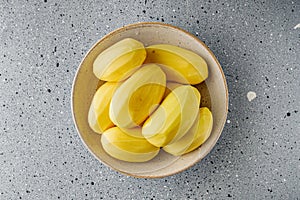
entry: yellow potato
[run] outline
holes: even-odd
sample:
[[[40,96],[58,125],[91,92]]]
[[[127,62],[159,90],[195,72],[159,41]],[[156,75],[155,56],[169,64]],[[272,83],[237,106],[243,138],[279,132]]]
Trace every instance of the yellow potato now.
[[[147,140],[152,144],[158,147],[164,146],[171,142],[175,141],[181,138],[192,125],[197,116],[198,110],[200,103],[200,95],[199,91],[195,88],[189,85],[183,85],[175,89],[168,95],[157,109],[145,122],[142,129],[142,133]]]
[[[209,137],[211,133],[213,125],[213,117],[211,112],[208,108],[204,107],[202,108],[200,108],[199,114],[200,116],[196,132],[197,132],[194,138],[192,143],[189,147],[185,152],[186,153],[188,153],[194,150],[204,143]]]
[[[169,73],[167,71],[167,77],[173,81],[178,81],[178,73],[180,76],[181,84],[182,82],[182,77],[184,77],[183,82],[184,84],[186,79],[186,81],[191,84],[198,84],[205,80],[208,76],[208,69],[207,64],[203,58],[197,54],[193,52],[186,49],[171,45],[165,44],[156,44],[158,45],[153,45],[146,47],[147,55],[145,63],[155,63],[163,65],[170,68]],[[179,72],[174,74],[171,69]]]
[[[112,121],[110,120],[109,115],[109,108],[112,97],[116,89],[120,84],[118,83],[114,83],[106,82],[99,88],[98,89],[94,95],[89,111],[88,118],[88,122],[91,128],[96,132],[100,134],[109,128],[113,127],[114,125]]]
[[[156,147],[149,143],[146,139],[142,138],[134,137],[128,135],[122,131],[117,127],[113,127],[104,132],[101,137],[101,141],[103,149],[111,156],[120,160],[131,162],[144,162],[150,160],[156,156],[159,152],[160,148]]]
[[[115,82],[124,80],[130,76],[141,66],[144,61],[146,57],[146,52],[143,44],[140,42],[131,38],[127,38],[118,42],[106,49],[98,55],[93,64],[93,71],[97,78],[102,79],[100,80]]]
[[[192,143],[197,133],[198,128],[199,120],[200,113],[198,113],[197,117],[193,123],[192,127],[187,131],[183,137],[176,141],[163,147],[163,150],[175,156],[178,156],[184,154],[185,152]]]
[[[146,120],[146,119],[160,102],[162,99],[165,91],[166,81],[166,77],[163,71],[155,64],[149,64],[142,67],[138,70],[119,87],[116,91],[112,98],[110,106],[110,118],[113,122],[113,123],[122,128],[132,128],[138,126]]]

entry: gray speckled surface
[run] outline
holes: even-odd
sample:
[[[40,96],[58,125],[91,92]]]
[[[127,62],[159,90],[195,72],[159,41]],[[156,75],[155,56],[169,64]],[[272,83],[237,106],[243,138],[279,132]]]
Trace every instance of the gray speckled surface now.
[[[0,199],[184,199],[300,199],[300,97],[299,41],[300,29],[293,29],[300,21],[300,1],[256,1],[245,3],[238,1],[165,1],[108,1],[80,1],[17,1],[8,0],[0,2],[0,165]],[[182,28],[196,35],[208,45],[218,58],[227,77],[230,100],[228,120],[220,139],[211,153],[201,162],[184,172],[167,178],[150,180],[128,177],[115,172],[97,161],[85,148],[78,136],[72,121],[70,106],[71,85],[78,65],[86,52],[100,38],[111,31],[124,25],[139,21],[162,21]],[[248,91],[255,91],[258,97],[249,103],[246,96]]]

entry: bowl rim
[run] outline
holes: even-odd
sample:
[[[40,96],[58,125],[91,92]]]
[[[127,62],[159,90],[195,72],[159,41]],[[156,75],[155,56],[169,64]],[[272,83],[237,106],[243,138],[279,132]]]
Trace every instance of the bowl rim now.
[[[74,125],[82,143],[83,143],[85,147],[99,162],[120,173],[137,178],[152,178],[150,179],[158,178],[162,178],[174,175],[182,172],[193,166],[207,156],[215,146],[221,135],[223,131],[227,117],[228,113],[228,106],[229,102],[228,93],[228,89],[225,75],[221,66],[219,62],[213,52],[209,49],[207,45],[197,37],[189,32],[176,26],[165,23],[159,22],[138,22],[134,23],[128,24],[114,30],[103,36],[88,50],[78,66],[72,83],[70,104],[72,113],[72,117]],[[123,171],[118,169],[102,160],[94,154],[83,139],[79,130],[75,116],[73,103],[74,101],[74,91],[77,80],[78,75],[82,65],[85,60],[92,50],[104,40],[114,34],[121,32],[127,28],[133,28],[143,26],[152,26],[150,25],[166,27],[180,31],[196,40],[199,43],[206,49],[217,65],[222,76],[223,83],[225,87],[225,111],[221,126],[220,132],[217,137],[213,140],[212,144],[204,154],[202,158],[197,159],[193,162],[186,166],[176,171],[170,173],[159,175],[143,175],[135,174]]]

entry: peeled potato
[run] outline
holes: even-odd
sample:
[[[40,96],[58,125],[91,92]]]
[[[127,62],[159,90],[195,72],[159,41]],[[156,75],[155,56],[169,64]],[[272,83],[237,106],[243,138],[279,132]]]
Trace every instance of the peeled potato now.
[[[156,156],[159,152],[160,148],[156,147],[149,143],[146,139],[142,138],[134,137],[130,136],[117,127],[113,127],[104,132],[101,137],[101,143],[104,150],[111,156],[117,159],[129,162],[144,162],[150,160]]]
[[[133,74],[142,64],[146,57],[146,52],[143,44],[140,42],[131,38],[126,38],[116,43],[108,48],[98,55],[93,64],[93,71],[96,76],[101,80],[114,82],[121,81],[127,78]]]
[[[120,84],[116,83],[105,82],[102,86],[100,86],[94,95],[89,111],[88,118],[88,122],[90,126],[94,131],[98,133],[102,133],[103,132],[109,128],[113,127],[114,125],[109,116],[109,108],[112,97],[116,89]]]
[[[189,85],[183,85],[175,89],[168,95],[157,109],[145,122],[142,129],[142,133],[145,138],[152,144],[158,147],[164,146],[171,142],[175,141],[182,137],[186,132],[192,125],[197,116],[198,110],[200,103],[200,95],[199,91],[195,88]]]
[[[132,128],[141,125],[161,101],[163,97],[165,91],[166,81],[166,77],[163,71],[155,64],[149,64],[142,67],[138,70],[119,87],[116,91],[112,98],[110,106],[110,119],[118,126],[122,128]]]
[[[168,68],[171,68],[167,76],[173,81],[177,81],[181,82],[182,77],[184,77],[183,81],[187,80],[186,81],[191,84],[198,84],[205,80],[208,76],[208,71],[207,64],[203,58],[197,54],[193,52],[186,49],[171,45],[165,44],[156,44],[158,45],[153,45],[146,47],[147,55],[147,59],[146,57],[145,63],[154,63],[161,64]],[[172,73],[172,69],[176,71],[178,73]],[[180,78],[178,80],[178,74]]]
[[[163,150],[175,156],[178,156],[184,154],[185,152],[190,146],[194,140],[194,139],[196,136],[198,128],[199,120],[200,113],[198,113],[197,117],[194,122],[191,128],[187,131],[183,137],[176,141],[163,147]]]
[[[197,127],[196,134],[191,145],[186,150],[184,153],[188,153],[194,150],[204,143],[209,137],[211,133],[213,125],[213,117],[211,111],[206,107],[202,107],[199,111],[199,121]]]

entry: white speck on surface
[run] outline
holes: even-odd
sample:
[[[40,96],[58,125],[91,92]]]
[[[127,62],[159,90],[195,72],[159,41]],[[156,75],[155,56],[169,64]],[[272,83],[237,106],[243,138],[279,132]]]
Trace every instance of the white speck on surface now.
[[[227,123],[230,123],[232,121],[228,120],[227,119]]]
[[[300,23],[298,24],[293,28],[295,29],[300,28]]]
[[[251,91],[250,90],[247,94],[248,101],[250,101],[250,102],[256,98],[257,96],[255,92]]]

